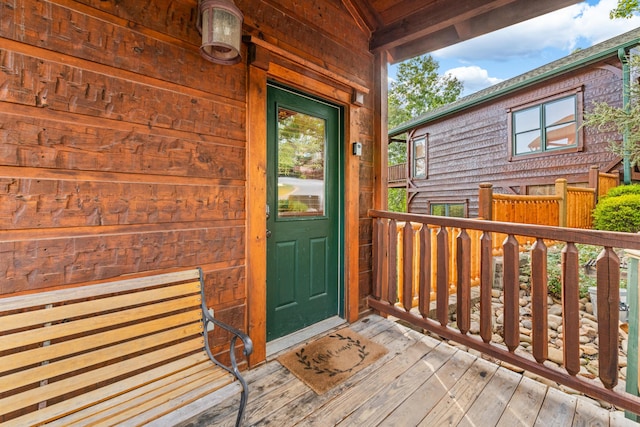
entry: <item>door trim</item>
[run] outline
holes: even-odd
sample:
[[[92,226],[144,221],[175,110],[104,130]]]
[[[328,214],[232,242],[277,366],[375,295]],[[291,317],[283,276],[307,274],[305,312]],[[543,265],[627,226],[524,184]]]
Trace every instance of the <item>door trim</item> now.
[[[359,115],[361,107],[352,103],[352,94],[349,88],[342,88],[329,84],[321,75],[303,74],[282,65],[282,60],[261,46],[252,45],[249,49],[252,53],[248,71],[246,129],[247,134],[246,155],[247,174],[246,195],[246,287],[248,332],[254,343],[254,352],[249,358],[250,368],[266,361],[266,169],[267,79],[327,100],[343,108],[344,114],[343,173],[344,187],[343,234],[345,242],[358,242],[358,244],[345,244],[341,265],[344,281],[344,315],[347,322],[356,322],[359,312],[359,251],[360,247],[359,228],[360,217],[359,196],[359,180],[360,166],[359,157],[351,155],[349,148],[351,143],[359,139]]]

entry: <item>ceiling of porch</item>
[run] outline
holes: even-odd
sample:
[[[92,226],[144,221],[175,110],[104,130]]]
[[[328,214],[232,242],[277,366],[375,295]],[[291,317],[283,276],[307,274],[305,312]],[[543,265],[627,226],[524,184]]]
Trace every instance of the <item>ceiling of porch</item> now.
[[[491,32],[579,2],[579,0],[462,0],[455,1],[446,0],[341,0],[345,6],[358,22],[361,27],[372,34],[370,45],[372,51],[389,51],[389,62],[394,63]]]

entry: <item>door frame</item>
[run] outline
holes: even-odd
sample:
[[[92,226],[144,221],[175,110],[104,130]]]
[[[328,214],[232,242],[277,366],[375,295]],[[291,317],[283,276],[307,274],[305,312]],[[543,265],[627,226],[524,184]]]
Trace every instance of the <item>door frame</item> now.
[[[246,193],[246,287],[248,333],[254,343],[254,352],[249,358],[250,368],[266,361],[266,181],[267,158],[266,135],[267,116],[266,111],[267,81],[272,81],[318,97],[343,108],[343,145],[342,149],[343,167],[342,173],[344,186],[343,230],[344,242],[357,242],[357,244],[344,244],[343,256],[339,267],[343,272],[343,297],[344,317],[349,322],[357,321],[359,311],[359,223],[360,219],[359,194],[359,157],[352,155],[350,149],[352,143],[358,140],[359,130],[358,119],[363,91],[369,92],[366,88],[354,88],[315,72],[302,74],[291,67],[290,61],[272,53],[268,46],[262,41],[258,44],[250,44],[248,65],[246,129],[247,135],[246,154],[247,176]],[[274,51],[279,52],[274,46]]]

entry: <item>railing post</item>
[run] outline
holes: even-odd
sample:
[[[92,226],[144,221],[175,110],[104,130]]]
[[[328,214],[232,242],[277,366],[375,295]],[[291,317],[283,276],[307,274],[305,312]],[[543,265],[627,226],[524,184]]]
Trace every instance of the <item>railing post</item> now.
[[[599,189],[600,185],[599,174],[599,165],[592,165],[589,170],[588,177],[588,184],[589,188],[593,188],[595,190],[594,199],[594,203],[597,204],[599,196]]]
[[[493,219],[492,214],[492,206],[493,192],[491,183],[481,183],[479,186],[479,199],[478,214],[479,218],[491,221]]]
[[[567,203],[567,180],[563,178],[555,180],[555,192],[556,196],[560,197],[559,204],[559,222],[558,226],[563,227],[567,227],[567,216],[568,212]]]

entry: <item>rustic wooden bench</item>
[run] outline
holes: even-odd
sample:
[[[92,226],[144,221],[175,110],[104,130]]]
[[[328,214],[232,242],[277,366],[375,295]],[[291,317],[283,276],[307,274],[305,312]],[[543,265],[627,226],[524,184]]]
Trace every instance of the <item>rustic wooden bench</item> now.
[[[31,425],[173,425],[175,413],[201,399],[215,402],[211,395],[241,393],[237,424],[241,423],[248,395],[247,385],[239,372],[236,360],[236,342],[239,337],[244,345],[244,356],[251,354],[252,344],[248,336],[214,318],[207,309],[204,300],[202,272],[199,268],[144,277],[118,279],[90,285],[0,298],[0,425],[24,426]],[[230,338],[230,368],[216,360],[209,348],[208,329],[219,327],[225,330],[224,338]]]

